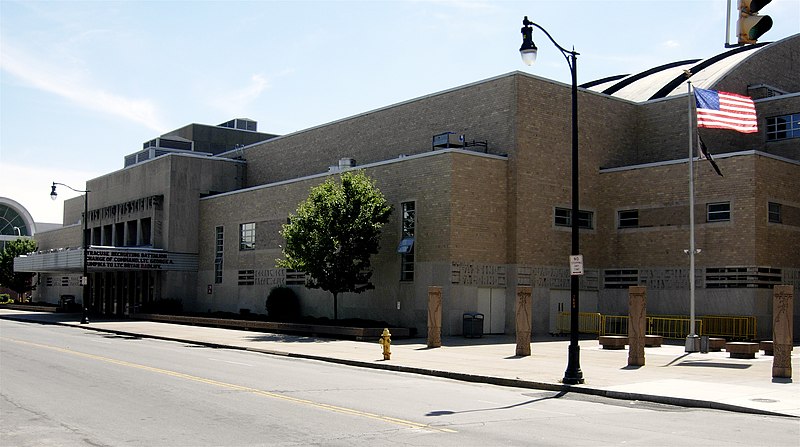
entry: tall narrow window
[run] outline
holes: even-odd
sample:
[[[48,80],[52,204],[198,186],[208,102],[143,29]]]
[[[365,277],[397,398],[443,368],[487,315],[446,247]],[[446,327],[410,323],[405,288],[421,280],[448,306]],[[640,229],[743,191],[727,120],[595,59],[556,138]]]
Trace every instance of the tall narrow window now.
[[[415,202],[404,202],[401,204],[402,218],[401,240],[397,250],[401,255],[401,281],[414,281],[414,252],[415,230]]]
[[[224,241],[224,226],[217,226],[215,229],[215,251],[214,274],[214,284],[221,284],[223,276],[223,263]]]
[[[719,202],[717,203],[709,203],[707,206],[707,222],[715,222],[730,221],[730,202]]]
[[[782,223],[781,208],[781,204],[773,202],[768,202],[768,221],[772,223]]]
[[[245,223],[240,225],[240,250],[254,250],[256,241],[255,240],[256,235],[255,228],[255,223]]]

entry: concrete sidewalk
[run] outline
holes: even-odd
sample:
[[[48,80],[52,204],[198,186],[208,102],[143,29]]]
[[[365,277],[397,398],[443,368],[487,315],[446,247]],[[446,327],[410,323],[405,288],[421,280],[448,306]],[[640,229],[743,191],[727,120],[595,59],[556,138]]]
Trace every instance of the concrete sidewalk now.
[[[85,329],[288,356],[366,367],[517,387],[584,393],[622,399],[648,401],[674,405],[796,417],[800,417],[800,385],[791,379],[772,379],[773,357],[759,353],[753,360],[733,359],[726,352],[686,354],[682,344],[645,349],[646,366],[635,368],[627,367],[628,350],[601,350],[597,340],[580,341],[581,367],[586,384],[569,386],[560,383],[566,367],[568,341],[556,338],[534,340],[530,357],[515,357],[515,339],[510,336],[486,336],[474,339],[445,337],[441,348],[427,349],[425,339],[393,340],[391,361],[383,361],[381,346],[376,343],[339,340],[132,320],[93,321],[81,326],[79,315],[32,312],[0,309],[0,318],[49,324],[75,326]],[[792,371],[800,371],[800,349],[794,349],[792,357]]]

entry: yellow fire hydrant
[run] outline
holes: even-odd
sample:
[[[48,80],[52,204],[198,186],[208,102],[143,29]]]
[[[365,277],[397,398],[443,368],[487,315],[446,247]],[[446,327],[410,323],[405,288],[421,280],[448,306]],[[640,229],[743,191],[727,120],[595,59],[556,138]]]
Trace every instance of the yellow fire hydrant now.
[[[391,353],[390,349],[391,343],[391,335],[388,329],[389,328],[385,328],[380,338],[379,342],[383,348],[383,356],[384,360],[390,360]]]

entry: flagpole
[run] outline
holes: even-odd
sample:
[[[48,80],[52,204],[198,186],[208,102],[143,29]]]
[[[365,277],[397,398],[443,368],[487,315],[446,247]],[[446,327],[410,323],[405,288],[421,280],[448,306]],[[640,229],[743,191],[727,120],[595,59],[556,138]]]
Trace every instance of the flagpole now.
[[[689,332],[685,344],[685,352],[698,352],[697,336],[695,332],[695,227],[694,184],[694,172],[693,161],[694,157],[693,144],[694,133],[693,118],[692,90],[691,82],[688,78],[691,74],[687,72],[688,121],[689,138],[688,142],[689,154],[689,198],[690,242],[689,253],[690,260],[689,277],[690,299],[690,323]]]

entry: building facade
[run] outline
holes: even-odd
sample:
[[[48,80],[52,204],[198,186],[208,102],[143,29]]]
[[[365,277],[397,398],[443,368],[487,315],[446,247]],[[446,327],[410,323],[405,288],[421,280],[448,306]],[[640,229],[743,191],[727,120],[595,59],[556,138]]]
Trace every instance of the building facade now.
[[[240,132],[252,139],[230,138],[214,146],[214,129],[173,132],[145,144],[144,151],[163,143],[172,150],[126,161],[125,169],[87,181],[90,294],[85,300],[96,312],[124,314],[165,299],[180,301],[185,311],[264,311],[265,298],[275,285],[295,287],[306,315],[332,316],[332,299],[326,292],[303,288],[303,274],[274,267],[281,254],[281,226],[313,187],[345,170],[364,169],[395,208],[374,261],[374,291],[339,296],[339,316],[376,319],[426,331],[428,286],[443,287],[443,334],[461,334],[463,312],[483,312],[485,333],[513,333],[515,288],[522,285],[533,287],[533,333],[554,332],[558,312],[569,308],[571,219],[577,217],[586,269],[581,279],[581,311],[627,315],[627,286],[647,285],[650,314],[685,315],[689,313],[689,170],[689,144],[695,134],[684,72],[690,69],[693,86],[753,96],[759,116],[758,134],[698,129],[725,177],[718,176],[704,160],[694,163],[696,247],[697,314],[755,316],[761,338],[771,335],[771,287],[776,284],[800,285],[800,81],[800,34],[775,43],[732,50],[712,58],[668,64],[640,74],[588,83],[579,88],[580,214],[571,217],[570,165],[570,87],[518,71],[282,136],[255,134],[248,121],[224,123],[225,132]],[[65,203],[64,229],[37,234],[41,252],[17,259],[17,268],[39,273],[38,298],[53,301],[64,293],[79,294],[80,260],[66,261],[67,247],[81,246],[83,198]]]

